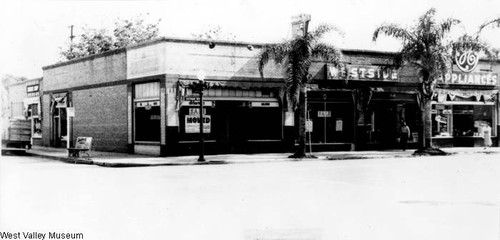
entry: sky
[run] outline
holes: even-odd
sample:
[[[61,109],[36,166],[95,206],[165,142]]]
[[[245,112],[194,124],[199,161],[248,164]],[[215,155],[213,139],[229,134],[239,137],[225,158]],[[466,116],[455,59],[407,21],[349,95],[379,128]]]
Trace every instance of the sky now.
[[[117,19],[128,19],[141,16],[151,23],[161,18],[159,35],[169,37],[192,38],[192,34],[199,34],[213,27],[220,27],[223,32],[234,35],[236,41],[256,43],[279,42],[291,37],[291,16],[303,13],[311,15],[310,29],[321,23],[332,24],[344,32],[343,38],[334,32],[325,36],[324,41],[346,49],[358,49],[388,51],[398,51],[401,47],[400,42],[383,36],[375,43],[371,40],[374,29],[383,23],[396,23],[404,27],[413,25],[419,17],[432,7],[437,8],[437,19],[452,17],[462,20],[462,24],[455,29],[455,33],[475,33],[478,27],[487,20],[500,17],[500,0],[420,0],[416,1],[400,0],[223,0],[204,0],[106,1],[95,0],[87,1],[60,1],[50,0],[30,1],[24,0],[18,1],[0,0],[0,77],[8,74],[21,77],[34,78],[43,76],[42,67],[56,63],[62,60],[59,53],[69,40],[70,30],[69,26],[74,24],[74,35],[80,34],[83,27],[94,28],[105,28],[112,30]],[[489,28],[483,32],[482,37],[494,47],[500,48],[500,29]]]

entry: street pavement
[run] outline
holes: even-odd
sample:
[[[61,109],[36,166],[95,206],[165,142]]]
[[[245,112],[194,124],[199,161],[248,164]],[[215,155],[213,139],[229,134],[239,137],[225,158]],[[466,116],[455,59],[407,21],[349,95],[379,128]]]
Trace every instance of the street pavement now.
[[[128,167],[151,166],[168,166],[189,165],[212,164],[252,163],[269,162],[297,161],[297,159],[289,158],[290,153],[247,154],[205,155],[206,162],[197,162],[198,156],[181,156],[155,157],[144,155],[108,152],[96,151],[91,151],[91,159],[81,158],[69,158],[66,149],[62,148],[53,148],[36,146],[26,152],[31,155],[72,163],[85,164],[92,164],[105,167]],[[373,151],[347,151],[325,152],[314,152],[313,155],[317,158],[312,158],[302,159],[302,161],[332,160],[374,159],[387,158],[402,158],[417,157],[413,155],[414,150],[410,149],[406,151],[398,149],[393,150]],[[441,149],[453,155],[458,154],[460,155],[478,153],[500,153],[500,147],[486,148],[488,149],[478,147],[474,148],[443,148]]]
[[[310,160],[300,161],[270,161],[260,164],[223,164],[196,166],[190,165],[173,167],[167,166],[150,167],[106,168],[94,165],[69,164],[35,156],[3,157],[0,162],[0,231],[22,231],[83,233],[84,239],[239,239],[247,240],[308,239],[379,240],[398,239],[446,239],[461,240],[469,239],[500,240],[500,162],[498,152],[481,152],[477,150],[440,157],[382,157],[370,159],[343,161]]]

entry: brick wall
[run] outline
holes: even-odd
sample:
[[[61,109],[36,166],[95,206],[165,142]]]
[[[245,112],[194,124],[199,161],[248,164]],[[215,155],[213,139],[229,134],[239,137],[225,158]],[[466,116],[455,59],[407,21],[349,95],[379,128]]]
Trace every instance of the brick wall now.
[[[76,91],[73,92],[73,105],[75,109],[75,115],[73,123],[73,140],[80,136],[93,137],[93,150],[127,152],[127,89],[126,85],[113,86]]]
[[[126,52],[109,52],[109,53],[92,56],[86,58],[49,66],[43,68],[44,91],[51,91],[56,90],[102,83],[111,82],[119,80],[124,80],[126,77]]]

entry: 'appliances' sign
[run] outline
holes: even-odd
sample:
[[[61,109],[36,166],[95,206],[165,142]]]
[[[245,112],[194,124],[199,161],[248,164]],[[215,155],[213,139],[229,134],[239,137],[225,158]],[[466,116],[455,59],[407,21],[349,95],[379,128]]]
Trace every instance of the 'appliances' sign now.
[[[454,84],[475,85],[481,85],[494,86],[498,84],[498,74],[492,73],[468,73],[456,72],[452,72],[450,73],[445,74],[444,79],[445,80],[441,79],[445,84]]]
[[[384,67],[380,66],[364,66],[349,65],[347,68],[348,79],[353,80],[358,80],[389,81],[398,81],[398,71],[393,68]],[[333,66],[328,66],[328,79],[342,79],[339,72],[337,68]]]

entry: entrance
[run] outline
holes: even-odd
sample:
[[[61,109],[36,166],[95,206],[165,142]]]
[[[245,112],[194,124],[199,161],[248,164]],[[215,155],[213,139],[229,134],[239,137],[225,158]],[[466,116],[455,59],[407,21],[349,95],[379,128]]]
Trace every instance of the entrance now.
[[[218,145],[219,152],[226,153],[248,153],[258,151],[260,147],[271,146],[271,142],[280,142],[282,133],[282,114],[279,107],[252,107],[250,102],[244,101],[217,101],[214,114],[212,117],[213,131],[217,133],[216,138]]]

